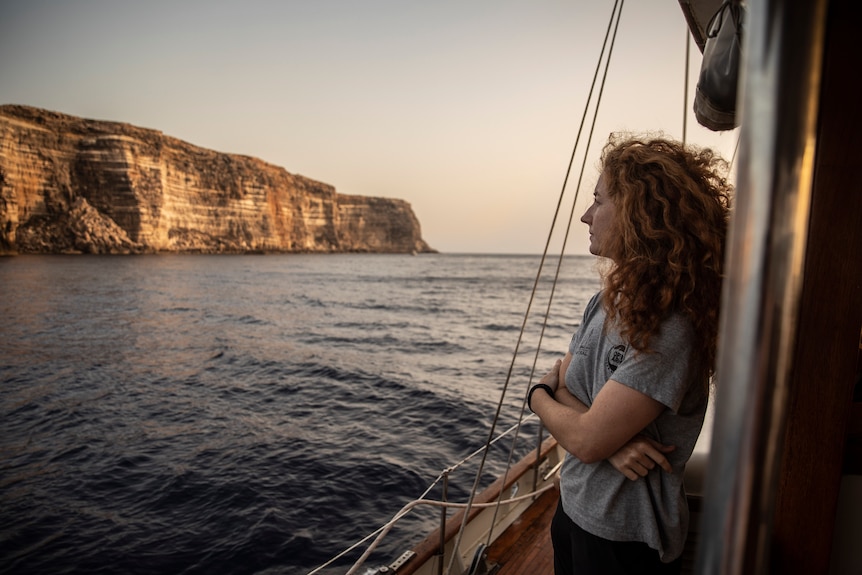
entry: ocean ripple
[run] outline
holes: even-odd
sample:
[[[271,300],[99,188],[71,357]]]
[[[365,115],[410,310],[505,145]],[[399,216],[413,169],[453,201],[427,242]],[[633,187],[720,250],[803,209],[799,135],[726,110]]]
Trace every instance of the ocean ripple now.
[[[378,256],[353,254],[320,256],[22,257],[0,259],[2,329],[0,339],[0,573],[305,574],[371,533],[434,483],[444,469],[483,447],[505,380],[538,260],[537,256]],[[556,296],[563,311],[546,335],[553,351],[543,361],[562,353],[593,289],[591,258],[570,258],[563,289]],[[386,564],[437,526],[438,510],[417,510],[401,521],[370,561]],[[519,418],[536,338],[524,342],[497,429],[501,430]],[[465,499],[476,469],[473,461],[453,474],[449,499]],[[510,448],[506,439],[494,445],[482,481],[488,484],[501,469]],[[343,573],[361,549],[336,561],[325,573]],[[532,445],[535,423],[525,429],[522,453]],[[428,497],[440,497],[438,483]]]

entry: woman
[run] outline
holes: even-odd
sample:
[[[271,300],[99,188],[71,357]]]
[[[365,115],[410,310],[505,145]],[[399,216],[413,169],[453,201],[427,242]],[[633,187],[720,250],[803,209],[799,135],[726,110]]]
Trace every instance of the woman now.
[[[664,138],[611,137],[601,156],[602,167],[592,204],[580,220],[589,225],[591,253],[610,259],[601,290],[587,305],[581,325],[571,341],[567,355],[529,392],[530,407],[568,453],[560,474],[561,501],[552,525],[556,573],[677,573],[689,523],[682,474],[702,428],[715,356],[724,246],[731,188],[723,174],[727,164],[710,151],[690,149]]]

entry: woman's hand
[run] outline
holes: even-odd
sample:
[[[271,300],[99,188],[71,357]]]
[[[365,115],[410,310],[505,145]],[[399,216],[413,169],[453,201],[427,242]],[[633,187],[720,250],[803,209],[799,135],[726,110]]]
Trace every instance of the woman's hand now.
[[[621,473],[633,481],[645,476],[657,465],[669,473],[673,472],[672,467],[665,455],[676,449],[674,445],[665,445],[643,435],[637,435],[610,457],[607,460]]]
[[[556,393],[560,383],[560,368],[562,364],[562,360],[557,360],[553,368],[541,378],[539,383],[547,385]]]

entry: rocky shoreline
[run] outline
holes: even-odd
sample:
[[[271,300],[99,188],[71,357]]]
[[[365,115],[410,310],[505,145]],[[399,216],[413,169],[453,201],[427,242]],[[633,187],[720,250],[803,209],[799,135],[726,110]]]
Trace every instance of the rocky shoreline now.
[[[121,123],[85,119],[27,106],[5,105],[0,106],[0,254],[55,253],[126,254],[151,253],[337,253],[345,252],[404,253],[435,252],[422,238],[420,225],[410,205],[403,200],[338,194],[333,186],[298,175],[252,157],[214,152],[152,130]]]

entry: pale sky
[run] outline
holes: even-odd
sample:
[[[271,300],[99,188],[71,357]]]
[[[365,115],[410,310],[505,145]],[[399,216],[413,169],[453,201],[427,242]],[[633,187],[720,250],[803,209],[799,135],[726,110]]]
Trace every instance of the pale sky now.
[[[287,170],[334,186],[339,193],[400,198],[410,202],[421,224],[424,239],[438,251],[452,253],[540,253],[544,247],[612,9],[614,0],[247,0],[232,2],[225,0],[5,0],[0,7],[0,103],[29,105],[87,118],[123,122],[154,129],[204,148],[256,157]],[[585,211],[596,179],[596,153],[611,131],[662,131],[671,137],[682,138],[683,110],[688,110],[688,142],[714,147],[730,160],[738,131],[716,134],[698,125],[690,108],[701,60],[696,44],[691,43],[689,102],[684,102],[686,26],[678,0],[630,0],[625,5],[575,216]],[[567,253],[587,253],[586,226],[573,224]],[[578,177],[575,171],[562,210],[568,214]]]

